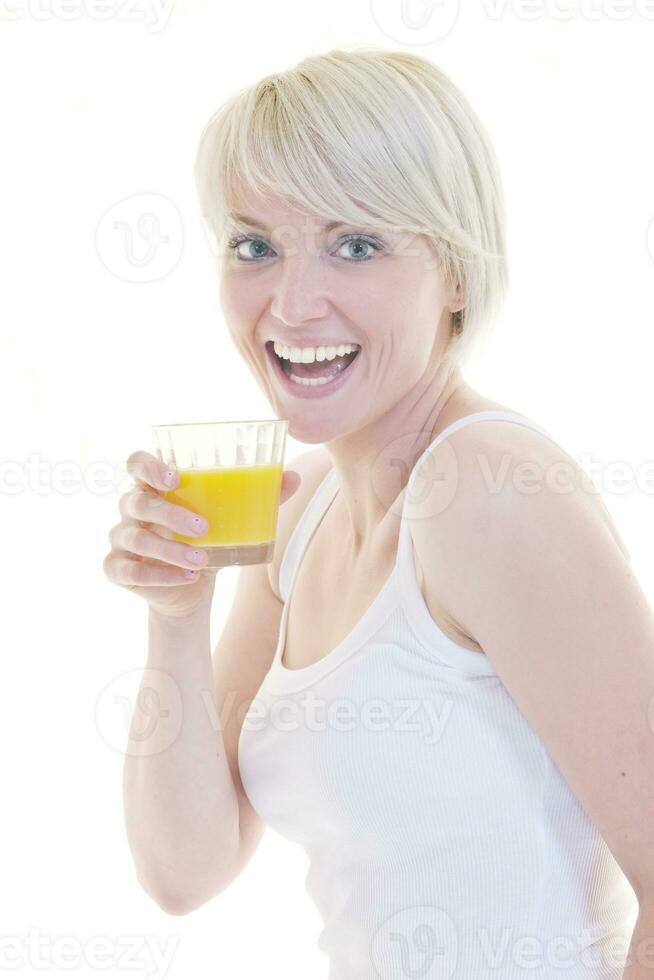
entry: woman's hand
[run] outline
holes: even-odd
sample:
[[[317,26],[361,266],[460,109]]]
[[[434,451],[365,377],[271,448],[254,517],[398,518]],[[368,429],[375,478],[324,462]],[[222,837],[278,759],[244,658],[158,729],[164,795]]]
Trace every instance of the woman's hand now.
[[[110,581],[140,595],[148,602],[150,609],[166,616],[181,617],[189,615],[204,604],[210,606],[215,586],[215,570],[201,571],[208,559],[205,551],[173,539],[173,532],[189,537],[206,535],[206,522],[192,511],[166,500],[164,494],[179,486],[179,474],[148,452],[138,449],[128,457],[126,466],[136,485],[120,497],[119,508],[122,520],[109,531],[111,550],[103,561],[103,570]],[[296,471],[290,470],[283,473],[280,497],[280,504],[286,501],[299,487],[301,479]],[[163,482],[166,472],[173,472],[175,477],[172,487]],[[201,526],[196,528],[194,518],[200,518]]]

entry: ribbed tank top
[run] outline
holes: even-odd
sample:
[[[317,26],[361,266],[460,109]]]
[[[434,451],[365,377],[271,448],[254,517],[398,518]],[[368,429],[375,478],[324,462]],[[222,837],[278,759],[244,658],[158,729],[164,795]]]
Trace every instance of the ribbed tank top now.
[[[405,489],[396,560],[393,571],[365,613],[341,643],[319,661],[295,670],[282,665],[289,601],[304,551],[339,488],[334,470],[328,471],[291,534],[280,567],[280,591],[284,603],[275,657],[243,721],[238,754],[242,783],[254,809],[273,830],[304,847],[310,861],[305,883],[323,921],[317,945],[328,957],[328,980],[433,980],[578,980],[620,980],[638,907],[632,888],[596,828],[484,654],[459,645],[443,633],[431,617],[416,580],[406,504],[418,464],[433,447],[462,426],[478,420],[506,420],[526,425],[552,439],[547,431],[511,411],[483,411],[459,419],[442,431],[416,461]],[[334,597],[347,582],[334,583]]]

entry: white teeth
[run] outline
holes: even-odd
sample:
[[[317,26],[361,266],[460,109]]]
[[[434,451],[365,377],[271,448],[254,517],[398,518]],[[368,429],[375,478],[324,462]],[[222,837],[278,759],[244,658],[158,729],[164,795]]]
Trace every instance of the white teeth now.
[[[359,345],[355,343],[350,343],[337,346],[310,348],[289,347],[274,340],[274,351],[279,357],[289,360],[293,363],[311,363],[315,361],[332,360],[337,356],[342,356],[359,349]]]
[[[290,372],[289,378],[294,382],[306,386],[315,386],[327,384],[335,378],[330,377],[302,378]]]

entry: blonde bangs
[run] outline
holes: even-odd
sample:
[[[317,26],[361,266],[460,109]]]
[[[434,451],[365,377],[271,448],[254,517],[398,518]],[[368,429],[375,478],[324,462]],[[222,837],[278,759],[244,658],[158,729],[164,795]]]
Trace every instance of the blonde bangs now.
[[[466,300],[465,309],[453,317],[452,346],[447,355],[462,360],[493,316],[507,287],[502,193],[498,169],[486,132],[461,93],[443,72],[426,59],[404,52],[365,49],[353,51],[337,50],[306,58],[288,71],[272,74],[233,94],[209,120],[200,137],[194,174],[202,213],[215,250],[222,250],[231,212],[238,209],[238,187],[243,185],[262,198],[270,197],[319,219],[407,231],[431,239],[445,281],[460,281]]]

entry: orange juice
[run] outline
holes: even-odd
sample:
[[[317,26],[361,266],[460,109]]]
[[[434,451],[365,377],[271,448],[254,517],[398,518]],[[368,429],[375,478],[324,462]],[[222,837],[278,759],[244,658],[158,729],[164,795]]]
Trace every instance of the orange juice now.
[[[208,533],[202,537],[187,537],[174,532],[174,540],[194,545],[207,551],[209,559],[208,567],[218,567],[228,564],[251,564],[271,561],[276,533],[283,465],[279,464],[205,469],[179,469],[180,487],[164,494],[166,499],[184,507],[205,518],[209,525]]]

